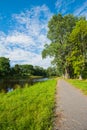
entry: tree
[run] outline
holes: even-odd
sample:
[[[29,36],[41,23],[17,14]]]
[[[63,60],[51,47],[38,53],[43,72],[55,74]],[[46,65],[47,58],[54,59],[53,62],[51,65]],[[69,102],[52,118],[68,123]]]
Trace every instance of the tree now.
[[[53,57],[52,65],[53,64],[55,64],[56,65],[60,72],[61,73],[68,76],[66,77],[70,77],[69,76],[71,65],[70,67],[69,64],[67,62],[66,58],[68,54],[69,50],[68,45],[68,38],[70,34],[75,26],[77,21],[78,21],[78,18],[73,16],[74,15],[69,15],[71,14],[64,16],[63,16],[60,14],[56,15],[54,15],[51,19],[48,24],[48,28],[49,28],[47,36],[49,40],[50,38],[51,43],[50,44],[46,44],[43,51],[42,52],[42,57],[45,58],[48,56]]]
[[[39,76],[41,76],[46,77],[47,75],[46,70],[42,67],[38,66],[34,66],[34,75]]]
[[[59,76],[59,73],[57,73],[56,67],[48,67],[47,70],[47,75],[48,77],[55,76]]]
[[[20,70],[22,71],[23,75],[28,75],[26,76],[33,75],[34,71],[34,69],[33,65],[27,64],[23,64],[25,65],[20,65]]]
[[[28,77],[28,79],[30,75],[33,75],[34,71],[33,65],[26,64],[22,65],[16,64],[12,69],[11,67],[12,77],[13,75],[16,79],[16,77],[19,78],[24,78]]]
[[[4,57],[0,57],[0,77],[2,78],[7,77],[10,73],[10,60],[9,59]]]
[[[21,71],[20,66],[21,65],[17,64],[12,68],[12,74],[13,76],[18,78],[18,77],[22,76],[22,72]]]
[[[75,27],[70,35],[70,45],[68,46],[72,46],[71,51],[69,51],[69,54],[67,58],[67,61],[72,64],[74,71],[74,73],[76,76],[81,78],[87,75],[87,69],[86,71],[87,67],[87,21],[84,19],[82,19],[77,22]]]

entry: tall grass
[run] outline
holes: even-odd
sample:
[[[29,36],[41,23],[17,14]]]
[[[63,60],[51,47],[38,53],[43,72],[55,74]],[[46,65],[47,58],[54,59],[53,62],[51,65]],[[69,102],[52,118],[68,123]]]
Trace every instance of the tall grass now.
[[[56,85],[56,81],[54,80],[48,80],[48,81],[41,83],[36,84],[31,87],[26,87],[22,89],[20,89],[20,88],[6,94],[1,93],[0,96],[0,130],[52,130],[52,121],[53,117],[54,99]]]
[[[71,79],[67,80],[67,81],[77,88],[79,88],[83,93],[87,95],[87,80],[78,80],[74,79]]]

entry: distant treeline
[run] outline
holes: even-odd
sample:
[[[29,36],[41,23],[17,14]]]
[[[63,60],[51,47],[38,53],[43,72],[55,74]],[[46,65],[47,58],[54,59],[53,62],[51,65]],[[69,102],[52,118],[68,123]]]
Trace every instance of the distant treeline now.
[[[57,74],[55,68],[50,67],[46,69],[44,69],[44,68],[39,66],[35,66],[28,64],[21,65],[17,64],[13,67],[10,66],[10,62],[9,58],[1,57],[0,58],[0,79],[9,78],[29,78],[31,76],[44,76],[42,77],[56,76]]]

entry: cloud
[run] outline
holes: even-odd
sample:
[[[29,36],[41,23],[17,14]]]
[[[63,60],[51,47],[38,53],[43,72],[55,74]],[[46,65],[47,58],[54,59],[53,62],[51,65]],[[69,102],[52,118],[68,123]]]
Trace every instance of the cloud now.
[[[78,16],[80,15],[81,16],[86,16],[87,19],[87,2],[86,0],[83,4],[74,11],[74,14]]]
[[[29,10],[24,11],[26,12],[22,12],[19,14],[13,14],[11,19],[12,23],[13,26],[12,26],[11,30],[8,30],[9,33],[7,34],[1,31],[0,34],[0,46],[1,50],[0,52],[0,56],[4,56],[9,58],[11,61],[11,63],[12,65],[17,64],[24,64],[41,65],[41,66],[46,68],[47,67],[50,65],[50,58],[48,58],[44,60],[42,60],[41,55],[41,53],[43,49],[45,43],[49,43],[49,41],[46,36],[47,34],[47,29],[48,31],[47,24],[49,19],[51,18],[52,14],[47,6],[43,5],[41,6],[34,7]]]
[[[16,64],[14,63],[19,64],[20,61],[20,64],[30,64],[45,67],[43,68],[47,68],[50,64],[50,60],[52,59],[48,58],[44,60],[43,61],[41,55],[31,52],[23,50],[24,49],[17,48],[16,50],[10,51],[10,53],[6,56],[10,58],[12,65]]]
[[[57,10],[58,14],[59,13],[65,14],[72,11],[69,11],[73,9],[71,7],[75,2],[77,0],[70,0],[72,1],[68,0],[63,1],[65,0],[57,0],[55,4],[55,6]]]
[[[27,48],[33,45],[35,45],[33,38],[26,34],[22,32],[21,33],[19,32],[15,32],[17,31],[13,32],[13,34],[11,34],[7,35],[6,40],[5,38],[6,44],[8,44],[9,47],[14,47]]]
[[[81,1],[73,0],[69,1],[71,0],[64,0],[66,1],[62,0],[57,0],[55,4],[55,6],[57,10],[58,13],[62,13],[64,15],[70,13],[71,13],[77,16],[86,16],[87,19],[87,1],[85,0],[86,1],[80,0]]]

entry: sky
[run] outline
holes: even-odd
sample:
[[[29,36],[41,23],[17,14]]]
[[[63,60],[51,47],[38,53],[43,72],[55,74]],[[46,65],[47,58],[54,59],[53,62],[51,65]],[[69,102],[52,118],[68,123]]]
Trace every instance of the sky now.
[[[49,44],[50,42],[48,38],[47,40],[47,36],[48,26],[47,28],[48,22],[54,14],[56,14],[60,13],[63,15],[69,14],[73,14],[76,16],[85,16],[87,19],[87,0],[0,0],[0,57],[2,57],[2,56],[10,59],[11,66],[13,66],[16,64],[30,64],[44,67],[45,68],[49,67],[51,65],[50,62],[51,60],[48,56],[47,58],[43,60],[41,54],[45,44],[47,43]]]

